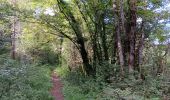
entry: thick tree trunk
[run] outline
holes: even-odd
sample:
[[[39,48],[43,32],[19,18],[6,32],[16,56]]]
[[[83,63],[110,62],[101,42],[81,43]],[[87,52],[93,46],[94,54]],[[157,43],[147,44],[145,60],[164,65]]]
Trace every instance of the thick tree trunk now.
[[[125,36],[125,22],[124,9],[123,10],[124,4],[123,5],[124,1],[125,0],[120,0],[120,4],[119,2],[120,8],[120,18],[119,16],[120,20],[119,18],[120,22],[120,25],[122,34]]]
[[[141,27],[139,31],[139,38],[137,34],[136,35],[136,40],[138,38],[139,41],[137,45],[137,49],[135,57],[136,61],[135,67],[135,71],[136,69],[140,74],[139,78],[143,79],[144,81],[145,77],[141,69],[142,69],[141,66],[142,68],[143,59],[143,55],[144,43],[145,37],[144,28],[145,24],[144,26],[145,22],[143,18],[142,20]],[[144,9],[148,8],[146,6],[145,5]],[[142,1],[146,3],[146,0],[144,0]],[[136,42],[137,44],[137,41]]]
[[[79,25],[80,24],[76,19],[73,14],[70,10],[66,11],[65,9],[69,9],[69,6],[63,1],[61,0],[57,0],[59,4],[59,8],[61,12],[62,12],[72,28],[76,36],[77,44],[79,45],[79,49],[83,62],[84,68],[86,72],[87,75],[94,75],[94,71],[91,65],[90,65],[88,56],[87,52],[85,48],[85,44],[83,36],[83,33]],[[68,7],[68,8],[62,8],[64,7]]]
[[[82,33],[79,26],[78,25],[78,24],[74,17],[72,17],[73,18],[72,21],[73,23],[74,21],[73,25],[73,29],[76,34],[77,40],[77,44],[79,44],[79,49],[83,62],[84,68],[88,76],[89,75],[94,75],[94,71],[92,67],[89,62],[88,54],[85,48],[85,44],[84,39],[82,35]]]
[[[128,18],[126,18],[125,19],[124,5],[125,0],[120,0],[119,4],[120,6],[120,16],[119,14],[120,18],[119,16],[121,30],[122,36],[122,41],[123,39],[122,44],[123,51],[124,61],[124,66],[127,65],[128,59],[127,58],[129,54],[129,45],[128,34],[126,34],[130,32],[126,32],[130,29],[128,27],[130,26],[126,24],[129,24],[127,22]],[[125,16],[127,17],[127,15]]]
[[[116,62],[116,60],[117,56],[116,58],[117,54],[117,37],[115,33],[113,33],[113,40],[114,38],[113,45],[113,52],[112,57],[111,64],[115,64]]]
[[[144,22],[142,22],[141,26],[141,30],[140,34],[139,41],[136,52],[136,56],[135,59],[136,57],[136,62],[135,67],[138,72],[140,72],[140,69],[142,68],[140,68],[142,64],[143,60],[143,54],[144,42],[144,38],[145,38],[144,34],[145,36],[144,31]]]
[[[130,31],[129,36],[130,48],[129,59],[128,68],[129,66],[129,71],[130,73],[133,72],[135,63],[135,41],[136,27],[136,23],[137,15],[136,14],[137,10],[136,3],[138,1],[134,0],[128,0],[130,13]]]
[[[80,48],[80,52],[83,62],[84,68],[85,66],[85,70],[88,76],[89,75],[93,75],[94,73],[94,71],[92,67],[89,63],[88,55],[86,49],[85,51],[85,47],[83,43],[84,42],[79,43],[81,44]]]
[[[118,25],[116,29],[117,45],[118,51],[120,65],[121,71],[121,75],[124,75],[124,59],[122,46],[120,34],[120,26]]]
[[[116,12],[115,21],[117,22],[116,25],[116,29],[115,27],[116,31],[117,45],[118,54],[119,58],[120,67],[121,71],[121,75],[124,75],[124,58],[122,44],[121,37],[121,33],[123,33],[124,27],[124,25],[121,25],[125,22],[123,20],[125,19],[122,19],[123,15],[122,17],[123,12],[121,10],[122,7],[120,6],[124,6],[120,4],[123,4],[119,1],[116,1],[116,5],[115,14]]]

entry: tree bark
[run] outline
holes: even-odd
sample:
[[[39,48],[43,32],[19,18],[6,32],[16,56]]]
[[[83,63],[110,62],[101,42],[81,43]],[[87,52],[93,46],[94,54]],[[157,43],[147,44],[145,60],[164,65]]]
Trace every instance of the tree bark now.
[[[62,12],[72,28],[76,36],[77,42],[77,43],[79,46],[79,51],[81,55],[81,57],[83,61],[84,68],[86,72],[87,75],[94,75],[94,71],[91,65],[90,65],[88,56],[87,52],[85,48],[85,44],[84,39],[82,35],[83,35],[83,33],[79,25],[79,23],[76,19],[73,14],[69,9],[68,11],[69,7],[65,2],[61,0],[57,0],[59,4],[59,8],[61,12]],[[65,10],[66,8],[67,10],[67,11]]]
[[[116,29],[115,27],[116,31],[117,45],[118,55],[119,57],[120,69],[122,77],[124,74],[124,59],[122,45],[121,37],[121,33],[123,33],[123,29],[122,31],[124,25],[121,24],[125,21],[122,22],[122,20],[125,20],[120,18],[122,18],[121,15],[123,14],[120,14],[124,12],[121,11],[121,6],[124,6],[122,5],[121,4],[119,0],[118,0],[114,3],[116,3],[115,6],[116,4],[115,14],[116,12],[115,18],[115,22],[117,22],[116,25]]]
[[[84,67],[87,74],[88,75],[93,75],[94,73],[94,71],[92,67],[89,62],[87,51],[85,50],[85,46],[83,40],[81,40],[79,41],[80,47],[80,52],[83,62]]]
[[[121,71],[121,75],[124,75],[124,59],[122,46],[120,34],[120,26],[118,25],[116,29],[117,45],[118,51],[120,65]]]
[[[12,49],[11,49],[11,57],[12,59],[16,59],[16,27],[18,26],[16,24],[17,24],[17,18],[16,15],[13,16],[12,35],[11,35],[11,46],[12,46]],[[13,0],[12,3],[14,7],[16,6],[16,0]],[[15,14],[16,14],[16,13]]]
[[[136,57],[136,61],[135,68],[136,68],[139,73],[140,71],[140,69],[142,68],[140,68],[142,64],[143,60],[143,55],[144,41],[145,37],[144,30],[144,22],[142,21],[140,32],[139,43],[137,47],[136,55],[135,59]]]
[[[136,14],[137,10],[136,3],[138,1],[134,0],[128,0],[130,13],[130,31],[129,36],[130,48],[129,59],[128,68],[129,66],[129,71],[130,73],[133,72],[135,63],[135,41],[136,27],[136,23],[137,15]]]

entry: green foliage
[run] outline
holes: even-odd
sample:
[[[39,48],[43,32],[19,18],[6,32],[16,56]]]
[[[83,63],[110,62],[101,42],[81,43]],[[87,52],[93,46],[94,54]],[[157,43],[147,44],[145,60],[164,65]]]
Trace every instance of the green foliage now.
[[[157,78],[149,76],[148,77],[147,75],[146,80],[138,80],[131,78],[125,78],[125,79],[120,81],[116,81],[106,87],[103,87],[103,91],[100,95],[99,93],[99,100],[107,99],[110,100],[118,100],[122,99],[129,100],[160,100],[162,99],[162,95],[168,95],[170,94],[169,92],[165,92],[169,87],[167,83],[165,86],[166,81],[161,79],[163,78],[161,77]],[[164,94],[165,93],[167,94]]]
[[[51,100],[53,99],[50,94],[51,83],[50,78],[50,68],[52,71],[54,67],[48,66],[51,65],[59,64],[63,55],[63,59],[68,60],[70,59],[70,43],[63,47],[65,51],[60,51],[62,45],[61,41],[57,37],[63,37],[69,39],[77,45],[81,52],[83,38],[87,36],[87,41],[92,45],[89,49],[93,48],[93,50],[86,50],[89,56],[93,56],[93,53],[102,58],[105,51],[105,45],[109,51],[109,59],[118,58],[116,52],[115,55],[111,55],[115,49],[115,31],[117,30],[112,27],[117,23],[114,16],[112,4],[113,4],[111,0],[62,0],[66,2],[57,2],[57,0],[18,0],[21,2],[16,2],[16,8],[13,8],[9,0],[0,0],[0,33],[2,33],[0,39],[0,99],[5,100]],[[170,96],[169,75],[169,68],[166,68],[166,72],[157,73],[160,67],[165,68],[166,65],[163,61],[167,59],[163,55],[165,50],[164,46],[147,47],[147,41],[145,41],[143,56],[144,54],[143,65],[141,67],[140,72],[134,72],[134,75],[128,75],[128,66],[125,66],[125,77],[120,77],[120,66],[115,64],[120,61],[118,61],[113,65],[109,62],[100,61],[98,56],[99,63],[96,67],[95,74],[97,75],[94,77],[85,76],[77,69],[70,71],[66,65],[62,67],[57,67],[56,71],[61,77],[64,83],[63,92],[66,100],[119,100],[123,99],[128,100],[161,100],[163,95]],[[143,23],[139,22],[136,27],[137,33],[134,39],[137,46],[139,40],[137,35],[144,31],[145,35],[145,40],[148,40],[150,44],[157,39],[162,43],[166,41],[168,37],[167,36],[168,31],[165,30],[165,25],[169,18],[169,12],[162,9],[165,0],[149,0],[146,2],[139,0],[137,0],[137,18],[141,19]],[[23,64],[6,57],[3,54],[9,53],[10,33],[12,33],[11,29],[12,27],[14,14],[17,14],[18,19],[21,23],[21,33],[18,38],[19,42],[16,46],[18,55],[22,58],[22,54],[27,57],[30,56],[34,62],[30,62],[33,64]],[[126,30],[128,31],[130,19],[129,7],[127,1],[129,0],[125,0],[123,9],[124,13]],[[121,32],[121,40],[124,47],[129,44],[126,37]],[[144,80],[138,78],[141,72],[145,76]],[[125,59],[129,59],[125,53]],[[48,12],[54,13],[51,16]],[[129,64],[127,60],[125,65]],[[92,58],[90,62],[94,62]],[[127,48],[124,49],[124,54],[125,52]],[[80,37],[81,41],[78,41]],[[168,62],[170,63],[168,56]],[[39,65],[34,63],[40,63]],[[48,65],[42,65],[44,64],[50,64]],[[96,49],[96,53],[94,49]]]
[[[88,100],[86,99],[91,100],[95,100],[96,96],[101,90],[100,88],[102,88],[102,84],[97,83],[95,80],[89,77],[87,78],[88,77],[84,78],[83,76],[79,75],[80,76],[73,76],[66,79],[65,78],[63,92],[66,100]],[[77,73],[72,74],[74,73],[70,74],[70,75],[74,75]]]
[[[49,65],[59,64],[59,55],[60,57],[59,50],[59,46],[58,48],[59,41],[57,40],[57,36],[52,35],[48,34],[45,32],[49,29],[42,26],[37,25],[39,24],[28,24],[30,25],[25,25],[24,30],[23,28],[24,34],[20,36],[21,40],[21,46],[19,46],[19,50],[17,51],[20,51],[21,55],[23,54],[31,56],[34,61],[43,64],[51,64]],[[32,25],[37,26],[34,28],[32,28]]]
[[[66,64],[65,66],[63,63],[62,67],[60,66],[56,67],[55,71],[59,76],[63,78],[66,77],[67,73],[68,75],[69,70]]]
[[[7,47],[3,47],[1,48],[0,49],[0,55],[5,54],[9,52],[9,49]]]
[[[51,49],[49,45],[41,45],[33,48],[29,48],[27,51],[33,58],[34,59],[36,60],[34,61],[39,61],[39,63],[44,64],[51,64],[49,65],[59,64],[59,54],[58,54]]]
[[[96,96],[101,90],[100,88],[102,88],[102,84],[100,84],[93,79],[92,77],[84,76],[85,75],[81,73],[77,70],[78,71],[72,71],[70,72],[66,66],[65,67],[57,68],[56,70],[57,74],[58,72],[59,74],[62,79],[64,84],[63,91],[65,99],[66,100],[95,100]]]
[[[169,81],[168,76],[169,70],[166,75],[154,76],[152,75],[150,71],[146,71],[151,69],[150,68],[146,66],[142,66],[145,68],[145,80],[140,79],[136,79],[132,74],[132,76],[125,72],[125,76],[129,76],[122,79],[120,79],[119,71],[120,71],[119,67],[111,65],[106,62],[101,65],[102,66],[98,66],[97,65],[98,69],[96,72],[96,77],[94,78],[86,76],[85,76],[77,70],[71,71],[68,70],[67,66],[57,68],[56,71],[60,75],[62,79],[64,84],[63,91],[65,98],[65,100],[119,100],[123,99],[128,100],[161,100],[163,95],[170,95],[170,91],[169,93],[170,87],[168,81]],[[111,79],[107,80],[106,81],[106,77]],[[111,84],[106,82],[111,82]]]
[[[108,81],[106,82],[113,80],[111,79],[113,75],[114,76],[116,77],[114,78],[118,78],[120,75],[120,66],[112,64],[109,64],[109,62],[102,62],[101,64],[96,67],[96,77],[97,81],[102,82],[100,81],[104,82]]]
[[[52,100],[52,96],[51,96],[49,91],[51,87],[50,78],[50,71],[48,67],[46,66],[31,65],[29,64],[24,65],[17,62],[8,58],[7,60],[5,57],[1,57],[0,62],[1,60],[0,73],[0,99],[3,100]]]

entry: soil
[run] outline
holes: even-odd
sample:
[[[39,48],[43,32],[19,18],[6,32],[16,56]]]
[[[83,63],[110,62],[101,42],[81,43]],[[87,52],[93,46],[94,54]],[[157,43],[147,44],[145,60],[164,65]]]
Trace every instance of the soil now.
[[[62,92],[62,89],[63,85],[59,76],[54,72],[53,72],[51,76],[53,85],[51,92],[52,95],[54,96],[55,100],[64,100],[64,96]]]

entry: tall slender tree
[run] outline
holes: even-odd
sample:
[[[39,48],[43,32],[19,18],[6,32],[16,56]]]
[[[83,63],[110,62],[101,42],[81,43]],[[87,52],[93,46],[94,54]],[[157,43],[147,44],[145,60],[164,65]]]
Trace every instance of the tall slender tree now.
[[[16,13],[14,10],[14,14],[12,20],[13,20],[12,23],[12,30],[11,41],[12,39],[11,43],[12,47],[11,52],[11,57],[12,59],[16,59],[16,27],[17,29],[16,25],[17,21]],[[16,7],[16,3],[17,1],[16,0],[12,0],[13,7]]]

